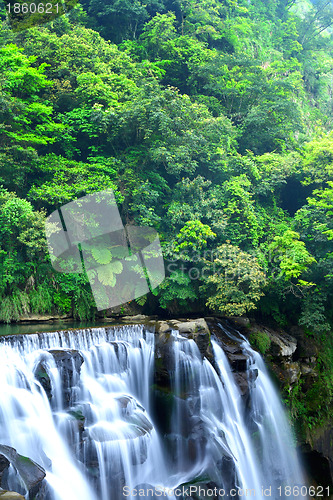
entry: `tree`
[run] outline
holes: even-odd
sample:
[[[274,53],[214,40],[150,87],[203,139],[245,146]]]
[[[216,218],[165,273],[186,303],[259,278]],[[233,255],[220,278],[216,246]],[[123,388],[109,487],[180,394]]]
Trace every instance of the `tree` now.
[[[263,290],[266,283],[265,275],[261,269],[255,257],[241,250],[236,246],[227,243],[218,247],[216,251],[216,256],[212,262],[208,261],[206,263],[205,283],[200,289],[209,297],[205,304],[213,311],[228,316],[236,315],[240,316],[251,310],[256,308],[257,303],[264,294]]]

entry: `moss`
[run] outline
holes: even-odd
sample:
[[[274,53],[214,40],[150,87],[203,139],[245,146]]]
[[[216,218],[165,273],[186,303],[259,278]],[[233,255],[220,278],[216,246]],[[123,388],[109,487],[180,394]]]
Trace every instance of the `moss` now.
[[[249,336],[249,340],[251,344],[255,347],[263,354],[264,354],[269,350],[271,343],[270,337],[264,332],[257,330],[258,331],[253,331]]]

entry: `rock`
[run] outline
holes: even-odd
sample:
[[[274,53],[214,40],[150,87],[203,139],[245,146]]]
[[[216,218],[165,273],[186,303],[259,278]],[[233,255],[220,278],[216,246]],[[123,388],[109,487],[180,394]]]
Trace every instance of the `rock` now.
[[[4,456],[2,455],[0,455],[0,483],[1,485],[2,478],[4,474],[8,468],[10,464],[9,460]]]
[[[243,353],[241,349],[240,348],[235,350],[235,352],[230,352],[225,351],[229,360],[230,364],[232,370],[238,372],[247,370],[247,363],[248,357],[244,354]]]
[[[180,334],[187,333],[195,333],[200,332],[205,333],[209,333],[209,329],[207,324],[204,318],[200,318],[193,321],[189,321],[182,323],[178,323],[177,327],[180,333]]]
[[[178,320],[169,320],[168,324],[169,323],[173,328],[173,329],[177,329],[179,324],[180,324],[180,321]]]
[[[180,334],[189,333],[195,333],[197,330],[197,326],[195,322],[193,321],[189,321],[191,322],[181,323],[177,326],[180,333]]]
[[[265,330],[265,333],[270,337],[271,341],[271,345],[269,351],[273,356],[282,357],[291,357],[295,352],[297,348],[297,340],[293,337],[285,333],[281,334],[276,332],[272,332],[271,330]]]
[[[20,316],[19,321],[23,323],[30,322],[45,322],[57,320],[62,320],[70,318],[71,316],[67,314],[68,315],[45,315],[31,314],[27,314],[29,315],[24,315]]]
[[[52,356],[58,369],[60,372],[63,391],[62,391],[64,403],[68,404],[71,403],[73,386],[74,388],[79,382],[80,369],[84,359],[79,351],[71,349],[52,349],[48,351]],[[37,366],[35,370],[35,377],[42,385],[49,399],[52,399],[52,384],[47,369],[47,364],[43,359]]]
[[[11,491],[6,490],[2,490],[1,492],[0,490],[0,500],[25,500],[25,498],[21,495],[18,493]]]
[[[195,320],[182,322],[178,321],[175,326],[179,331],[180,335],[189,339],[193,339],[196,343],[202,356],[211,359],[212,355],[210,348],[210,331],[206,322],[204,318],[200,318]]]
[[[148,320],[149,320],[149,316],[144,315],[140,314],[136,314],[138,315],[130,316],[124,316],[120,319],[125,322],[130,323],[144,322]]]
[[[303,456],[308,467],[311,472],[311,474],[317,483],[325,487],[333,488],[333,425],[332,422],[330,424],[315,431],[311,431],[306,439],[306,443],[302,448]]]
[[[219,488],[217,484],[212,481],[205,482],[199,481],[201,482],[195,481],[192,485],[187,482],[186,485],[180,485],[179,488],[182,492],[184,486],[185,494],[180,497],[181,499],[190,498],[193,500],[204,500],[210,497],[212,500],[216,500],[221,497],[214,494],[215,491],[218,492]],[[193,492],[193,487],[195,487],[195,492]],[[192,490],[190,489],[192,486]]]
[[[314,340],[310,338],[303,338],[305,337],[298,339],[297,351],[296,353],[298,358],[304,359],[315,358],[318,356],[318,348]]]
[[[301,363],[300,366],[301,374],[304,375],[310,374],[314,373],[314,369],[310,365],[303,363]]]
[[[239,327],[246,328],[250,326],[250,322],[249,318],[245,317],[241,317],[233,316],[232,317],[228,317],[228,319],[235,323],[237,327]]]
[[[172,327],[165,321],[157,321],[156,324],[155,328],[157,333],[166,333],[171,331],[172,329]]]
[[[27,457],[18,454],[14,448],[4,445],[0,445],[0,452],[11,464],[15,469],[20,476],[26,488],[29,492],[29,494],[32,498],[36,494],[40,487],[42,482],[46,475],[45,470],[39,465]],[[15,497],[19,499],[21,497]]]
[[[298,362],[285,362],[283,366],[285,371],[287,381],[290,385],[296,383],[299,378],[301,371],[300,366]]]
[[[72,349],[52,349],[48,351],[53,357],[58,368],[63,369],[72,373],[73,370],[80,371],[81,366],[84,361],[83,357],[79,351]]]

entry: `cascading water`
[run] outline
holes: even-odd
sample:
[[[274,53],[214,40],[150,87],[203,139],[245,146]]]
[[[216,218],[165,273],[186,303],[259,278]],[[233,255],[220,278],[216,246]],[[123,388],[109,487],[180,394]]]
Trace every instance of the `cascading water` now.
[[[132,489],[136,484],[146,482],[164,484],[166,476],[158,437],[145,408],[149,410],[149,397],[154,355],[154,334],[135,326],[116,329],[99,329],[71,332],[62,332],[14,337],[1,343],[0,349],[1,377],[0,408],[0,442],[16,449],[20,454],[28,456],[47,470],[46,480],[55,500],[105,500],[122,498],[122,486],[127,485]],[[158,470],[154,470],[155,463],[159,464]],[[80,365],[84,360],[79,374]]]
[[[264,363],[259,353],[252,349],[247,339],[238,332],[233,333],[219,324],[225,334],[237,342],[241,339],[240,346],[247,357],[247,372],[250,380],[255,380],[254,384],[249,384],[250,391],[249,404],[247,411],[247,422],[254,438],[254,443],[256,454],[260,461],[262,473],[261,482],[265,489],[272,487],[272,491],[278,492],[286,486],[301,486],[305,484],[288,421],[277,393],[269,377]],[[255,371],[257,376],[251,376]]]
[[[305,484],[296,454],[287,420],[275,390],[269,379],[263,362],[259,354],[252,349],[246,339],[242,337],[241,347],[248,358],[248,373],[250,393],[249,406],[245,405],[239,389],[236,383],[227,358],[223,350],[216,341],[212,340],[216,370],[207,359],[203,360],[195,341],[184,339],[174,331],[174,344],[173,349],[175,358],[174,389],[176,401],[173,418],[173,432],[176,437],[175,456],[176,471],[183,473],[178,476],[178,482],[185,482],[184,472],[191,467],[193,477],[204,475],[209,471],[209,479],[226,492],[234,489],[251,494],[260,499],[270,496],[274,498],[288,498],[284,494],[284,486],[299,487]],[[257,372],[257,377],[253,377],[253,371]]]
[[[152,485],[160,490],[168,488],[167,498],[181,497],[170,490],[202,477],[228,492],[231,488],[254,489],[256,498],[264,498],[262,488],[272,487],[272,498],[285,498],[275,493],[278,485],[304,484],[286,420],[274,389],[269,381],[263,362],[244,339],[239,342],[248,359],[249,380],[254,369],[258,371],[257,381],[251,384],[249,403],[246,407],[236,384],[226,356],[218,343],[212,340],[214,362],[202,357],[196,343],[174,331],[170,336],[171,367],[168,371],[172,398],[169,434],[163,436],[153,418],[154,333],[148,332],[141,326],[125,326],[117,328],[99,328],[88,330],[7,337],[0,340],[0,443],[14,448],[22,455],[29,457],[45,468],[47,488],[37,498],[51,500],[119,500],[123,498],[124,485],[129,493],[139,485]],[[28,497],[28,493],[12,469],[8,476],[8,486]]]

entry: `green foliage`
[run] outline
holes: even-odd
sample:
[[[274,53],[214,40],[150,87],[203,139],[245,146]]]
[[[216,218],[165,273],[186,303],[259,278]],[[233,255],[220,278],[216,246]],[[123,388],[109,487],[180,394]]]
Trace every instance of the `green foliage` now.
[[[307,251],[305,243],[299,240],[300,235],[294,231],[288,230],[281,236],[275,236],[273,241],[268,248],[272,255],[279,267],[278,278],[282,278],[287,281],[295,278],[299,278],[308,268],[311,264],[315,262],[315,258]],[[303,286],[307,284],[303,279],[302,281]]]
[[[319,351],[317,367],[314,367],[315,373],[311,387],[304,391],[304,380],[300,380],[288,391],[285,401],[289,408],[291,416],[295,423],[299,433],[305,436],[326,425],[331,421],[331,409],[333,402],[333,351],[332,336],[328,335],[324,335],[318,345]]]
[[[0,310],[0,321],[7,323],[18,320],[21,316],[30,312],[28,295],[24,292],[17,290],[11,295],[3,297],[1,301]]]
[[[186,250],[194,252],[199,251],[207,247],[207,239],[213,239],[217,236],[210,228],[208,225],[203,224],[197,220],[196,220],[186,222],[183,228],[182,228],[177,236],[177,244],[174,250],[176,253],[181,252]]]
[[[259,331],[254,331],[250,333],[249,339],[250,343],[254,345],[262,354],[264,354],[269,350],[271,343],[270,337],[265,332],[261,331],[257,330]]]
[[[227,316],[231,315],[240,316],[251,310],[256,308],[256,304],[262,295],[264,294],[263,289],[266,283],[265,275],[262,271],[256,258],[245,252],[241,251],[238,247],[228,244],[224,244],[217,248],[216,256],[212,262],[206,261],[208,276],[204,278],[206,283],[201,288],[209,298],[205,304],[212,310]]]
[[[178,1],[83,0],[81,6],[44,25],[14,34],[3,21],[0,37],[0,196],[0,296],[4,298],[2,317],[8,322],[27,312],[71,314],[79,318],[93,318],[95,307],[86,275],[55,273],[50,264],[44,236],[44,217],[60,206],[85,195],[109,188],[114,190],[124,224],[147,225],[158,230],[167,264],[167,277],[154,301],[149,295],[138,300],[148,308],[158,305],[171,313],[209,308],[224,314],[240,314],[253,310],[286,324],[299,322],[311,334],[322,335],[333,322],[332,133],[333,102],[331,88],[333,73],[332,10],[327,0],[321,0],[303,12],[295,1],[229,0]],[[87,250],[88,268],[107,265],[94,272],[106,287],[116,283],[121,270],[113,250],[96,245]]]
[[[191,304],[198,298],[189,276],[177,270],[172,272],[171,276],[167,277],[159,287],[160,293],[159,302],[161,307],[165,309],[167,308],[172,314],[182,311],[187,311],[191,310]]]

